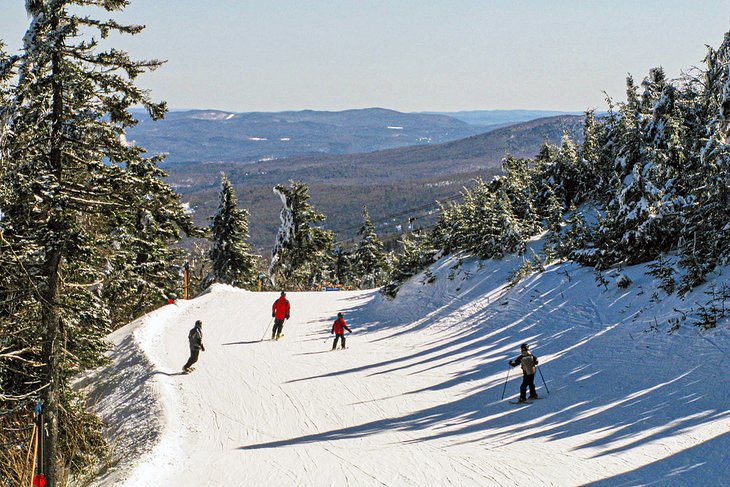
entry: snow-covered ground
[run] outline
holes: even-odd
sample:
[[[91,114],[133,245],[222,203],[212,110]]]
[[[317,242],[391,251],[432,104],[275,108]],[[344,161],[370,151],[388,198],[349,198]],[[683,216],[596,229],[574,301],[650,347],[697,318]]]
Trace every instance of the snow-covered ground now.
[[[622,291],[611,281],[607,288],[597,286],[591,270],[571,264],[551,267],[510,289],[505,281],[517,258],[481,263],[469,258],[456,270],[454,257],[441,260],[432,268],[434,283],[421,275],[403,288],[395,301],[386,301],[376,291],[288,293],[293,310],[281,342],[263,341],[276,293],[251,293],[220,285],[195,300],[169,305],[114,333],[114,365],[83,381],[115,438],[112,468],[95,484],[101,486],[319,486],[658,485],[726,485],[730,476],[730,334],[727,319],[712,331],[701,333],[686,320],[670,335],[670,320],[681,316],[688,303],[706,301],[702,288],[684,302],[657,293],[643,265],[623,271],[634,283]],[[505,399],[500,401],[508,370],[507,361],[517,355],[522,342],[531,342],[550,394],[537,376],[538,392],[545,399],[526,405],[512,405],[519,386],[519,370],[511,369]],[[179,374],[188,354],[187,333],[196,319],[202,319],[205,348],[193,374]],[[329,327],[340,310],[354,331],[347,338],[348,350],[330,352]]]

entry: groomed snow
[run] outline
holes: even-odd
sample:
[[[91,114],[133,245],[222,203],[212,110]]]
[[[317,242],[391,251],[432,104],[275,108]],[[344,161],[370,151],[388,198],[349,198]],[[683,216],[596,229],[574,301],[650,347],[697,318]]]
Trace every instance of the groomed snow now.
[[[730,474],[730,412],[729,337],[727,320],[704,335],[686,321],[670,336],[667,323],[685,304],[673,297],[653,296],[653,284],[642,265],[623,271],[634,283],[627,289],[597,287],[591,270],[570,264],[552,267],[507,290],[506,277],[518,262],[513,257],[497,263],[467,259],[455,270],[456,259],[447,257],[433,266],[434,283],[420,276],[403,288],[394,302],[384,300],[375,291],[287,293],[293,309],[281,342],[262,341],[276,293],[253,293],[219,285],[196,299],[167,306],[115,333],[114,365],[84,380],[115,437],[112,468],[95,486],[303,486],[678,485],[725,485]],[[528,405],[511,405],[519,385],[518,370],[511,370],[505,400],[500,400],[510,359],[517,355],[521,342],[531,342],[551,394],[537,376],[538,394],[547,398]],[[203,320],[205,350],[192,375],[179,374],[188,354],[187,333],[197,318]],[[330,352],[329,327],[340,310],[355,333],[347,336],[348,350]],[[706,298],[701,289],[686,302]]]

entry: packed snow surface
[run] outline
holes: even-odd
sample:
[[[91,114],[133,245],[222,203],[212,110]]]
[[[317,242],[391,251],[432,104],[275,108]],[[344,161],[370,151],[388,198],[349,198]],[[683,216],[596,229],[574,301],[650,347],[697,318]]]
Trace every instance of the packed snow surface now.
[[[113,467],[95,484],[123,486],[292,486],[689,485],[725,485],[730,475],[730,343],[727,320],[703,334],[686,320],[671,335],[667,330],[686,305],[675,297],[654,294],[654,284],[641,265],[623,271],[634,283],[626,289],[597,286],[591,270],[569,264],[550,267],[509,289],[506,282],[516,258],[494,263],[445,258],[431,268],[435,281],[422,274],[402,289],[395,301],[384,300],[376,291],[287,293],[293,309],[280,341],[270,341],[271,306],[279,293],[254,293],[219,285],[200,297],[164,307],[114,334],[113,365],[84,381],[114,437]],[[508,403],[517,397],[520,371],[511,369],[504,400],[500,400],[511,359],[517,356],[522,342],[530,342],[547,385],[537,376],[539,400],[522,406]],[[197,319],[202,319],[205,348],[193,374],[180,374],[188,355],[187,333]],[[347,350],[331,351],[330,326],[340,310],[354,333],[347,335]]]

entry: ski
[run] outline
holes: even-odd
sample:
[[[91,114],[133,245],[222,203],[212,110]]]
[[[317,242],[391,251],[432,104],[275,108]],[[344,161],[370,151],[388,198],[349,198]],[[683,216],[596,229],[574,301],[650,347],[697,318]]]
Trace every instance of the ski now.
[[[530,404],[537,400],[542,400],[546,398],[544,397],[537,397],[539,398],[527,399],[529,400],[523,402],[515,401],[510,400],[509,403],[515,405],[526,404]]]

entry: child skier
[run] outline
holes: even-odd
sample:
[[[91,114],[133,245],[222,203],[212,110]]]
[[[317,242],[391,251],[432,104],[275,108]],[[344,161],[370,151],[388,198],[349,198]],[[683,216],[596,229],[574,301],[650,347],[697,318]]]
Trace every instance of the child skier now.
[[[283,334],[283,327],[284,321],[290,319],[290,304],[286,297],[286,293],[281,290],[280,298],[275,301],[272,306],[272,318],[274,318],[274,324],[272,330],[272,340],[278,340]]]
[[[202,320],[197,320],[193,329],[190,330],[188,336],[190,351],[190,356],[183,368],[183,372],[188,373],[195,369],[191,366],[198,361],[200,350],[205,351],[205,348],[202,342]]]
[[[536,372],[536,368],[539,362],[537,357],[530,353],[528,343],[521,344],[521,355],[513,360],[509,361],[510,366],[515,367],[520,364],[523,372],[523,380],[520,386],[520,394],[518,402],[523,403],[527,401],[526,394],[527,389],[529,386],[530,392],[529,399],[539,399],[535,389],[534,378]]]
[[[352,331],[347,325],[344,319],[342,312],[339,312],[336,319],[333,324],[331,330],[331,334],[334,333],[335,335],[335,339],[331,350],[335,350],[339,339],[342,340],[341,349],[346,349],[345,342],[344,329],[351,333]]]

